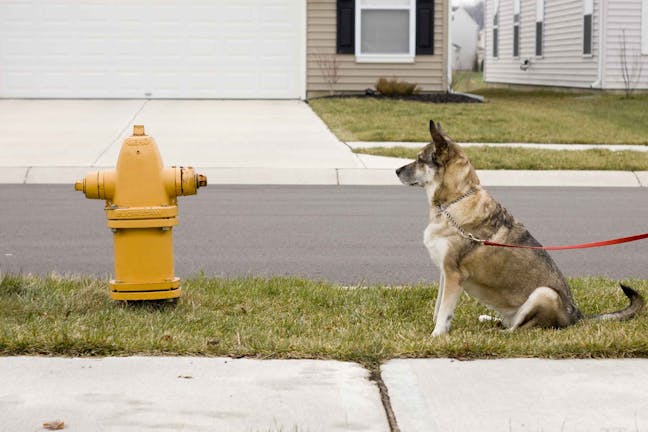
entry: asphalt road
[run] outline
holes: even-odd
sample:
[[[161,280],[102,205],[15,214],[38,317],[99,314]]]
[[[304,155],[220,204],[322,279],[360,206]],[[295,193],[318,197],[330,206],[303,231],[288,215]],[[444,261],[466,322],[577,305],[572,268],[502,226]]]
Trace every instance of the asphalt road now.
[[[202,272],[209,276],[271,275],[295,275],[347,284],[366,283],[399,284],[436,281],[439,273],[433,266],[422,243],[427,211],[424,192],[420,189],[401,186],[390,187],[312,186],[212,186],[200,190],[197,196],[180,198],[179,226],[174,229],[177,276],[188,277]],[[69,185],[0,185],[0,272],[88,274],[106,277],[112,272],[112,233],[106,228],[102,201],[88,200]],[[600,240],[648,231],[648,190],[641,188],[500,188],[489,189],[543,244],[569,244]],[[600,275],[615,278],[648,278],[648,240],[612,247],[551,253],[567,276]]]

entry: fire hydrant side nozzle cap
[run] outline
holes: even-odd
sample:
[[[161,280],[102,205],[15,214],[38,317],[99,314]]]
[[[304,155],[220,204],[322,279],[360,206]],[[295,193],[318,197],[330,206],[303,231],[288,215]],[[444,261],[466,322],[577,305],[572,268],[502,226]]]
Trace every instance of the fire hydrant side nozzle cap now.
[[[115,183],[114,176],[114,170],[108,170],[104,171],[93,171],[88,173],[83,179],[74,183],[75,191],[83,192],[88,199],[103,199],[110,200],[113,196]]]
[[[183,167],[173,166],[170,168],[165,168],[164,178],[166,191],[175,197],[193,195],[197,193],[198,188],[203,187],[207,185],[207,179],[204,175],[196,173],[193,167]]]

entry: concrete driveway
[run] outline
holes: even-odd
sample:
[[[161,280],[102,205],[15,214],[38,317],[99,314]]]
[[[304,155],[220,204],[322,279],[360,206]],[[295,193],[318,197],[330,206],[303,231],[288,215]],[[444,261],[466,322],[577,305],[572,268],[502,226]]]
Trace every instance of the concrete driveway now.
[[[165,164],[191,165],[203,168],[287,168],[301,170],[325,168],[361,168],[362,164],[346,145],[338,140],[304,101],[210,100],[0,100],[0,166],[14,169],[19,177],[27,168],[43,175],[43,182],[72,181],[89,168],[114,166],[124,137],[131,134],[133,124],[144,124],[147,133],[155,138],[162,154]]]

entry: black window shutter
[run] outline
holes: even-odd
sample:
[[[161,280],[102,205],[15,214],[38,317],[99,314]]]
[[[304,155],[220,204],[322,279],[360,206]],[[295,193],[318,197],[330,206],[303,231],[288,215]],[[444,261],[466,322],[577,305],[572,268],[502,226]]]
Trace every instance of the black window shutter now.
[[[536,22],[536,38],[535,55],[538,56],[542,56],[543,40],[543,22]]]
[[[342,54],[354,54],[355,48],[355,0],[337,0],[337,53]]]
[[[592,16],[592,14],[584,15],[584,36],[583,40],[584,44],[583,49],[583,54],[588,55],[592,55]]]
[[[434,54],[434,0],[417,0],[416,7],[416,55],[430,55]]]
[[[519,40],[520,38],[519,25],[514,25],[513,32],[513,57],[519,57]]]

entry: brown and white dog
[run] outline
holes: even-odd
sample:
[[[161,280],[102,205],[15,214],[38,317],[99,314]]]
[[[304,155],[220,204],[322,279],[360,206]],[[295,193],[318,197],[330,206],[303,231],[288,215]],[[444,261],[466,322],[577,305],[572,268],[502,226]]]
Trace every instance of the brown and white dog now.
[[[396,173],[403,184],[420,186],[425,189],[430,210],[429,223],[424,232],[424,241],[432,260],[439,268],[441,276],[434,314],[435,325],[432,336],[448,334],[456,305],[463,290],[499,314],[503,326],[511,330],[534,327],[567,327],[583,318],[574,301],[566,280],[548,253],[543,250],[517,249],[485,246],[478,240],[488,240],[500,243],[541,246],[523,226],[481,186],[475,170],[459,146],[450,139],[439,126],[430,120],[431,143],[424,147],[415,161],[396,170]],[[591,317],[597,319],[627,320],[640,312],[644,304],[643,298],[632,288],[620,285],[631,304],[623,310]]]

